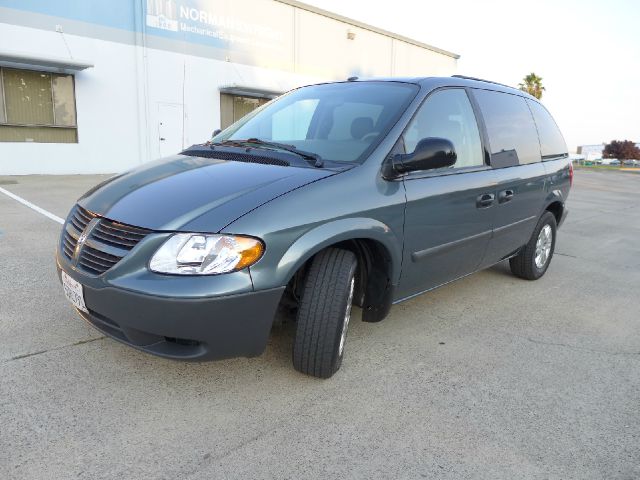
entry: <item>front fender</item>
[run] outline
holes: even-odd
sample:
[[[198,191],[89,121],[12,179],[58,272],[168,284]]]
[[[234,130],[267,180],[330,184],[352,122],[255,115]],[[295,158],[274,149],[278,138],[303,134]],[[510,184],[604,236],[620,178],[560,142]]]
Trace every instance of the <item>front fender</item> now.
[[[391,259],[391,282],[396,285],[400,277],[402,253],[402,243],[390,227],[379,221],[371,218],[357,217],[349,217],[336,220],[317,226],[306,232],[293,242],[274,266],[266,265],[260,269],[259,264],[251,268],[251,273],[254,284],[256,290],[286,285],[298,269],[315,254],[328,246],[342,241],[354,239],[368,239],[380,242],[387,250]]]

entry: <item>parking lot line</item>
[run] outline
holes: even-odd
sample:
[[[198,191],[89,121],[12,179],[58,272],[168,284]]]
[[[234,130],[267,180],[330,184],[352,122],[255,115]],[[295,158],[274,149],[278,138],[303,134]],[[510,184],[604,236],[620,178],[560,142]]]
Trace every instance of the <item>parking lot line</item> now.
[[[33,210],[39,213],[60,224],[64,224],[64,220],[61,218],[22,198],[12,193],[1,187],[0,188],[0,192],[15,200]]]

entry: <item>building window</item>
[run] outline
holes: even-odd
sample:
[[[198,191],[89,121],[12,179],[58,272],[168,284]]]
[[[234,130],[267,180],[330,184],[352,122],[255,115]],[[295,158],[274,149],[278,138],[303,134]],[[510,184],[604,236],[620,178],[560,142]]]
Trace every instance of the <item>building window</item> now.
[[[77,143],[77,133],[74,79],[72,75],[51,73],[1,67],[0,72],[0,142]]]
[[[260,106],[270,101],[270,98],[260,98],[221,93],[221,128],[224,129]]]

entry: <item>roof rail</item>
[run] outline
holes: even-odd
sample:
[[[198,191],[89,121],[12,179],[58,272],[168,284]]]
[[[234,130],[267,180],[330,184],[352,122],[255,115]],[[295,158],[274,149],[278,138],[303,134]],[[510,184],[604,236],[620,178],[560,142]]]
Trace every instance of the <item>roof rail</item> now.
[[[452,77],[463,79],[478,81],[494,84],[510,88],[514,88],[514,87],[497,82],[483,79],[475,77],[460,75],[452,75]]]

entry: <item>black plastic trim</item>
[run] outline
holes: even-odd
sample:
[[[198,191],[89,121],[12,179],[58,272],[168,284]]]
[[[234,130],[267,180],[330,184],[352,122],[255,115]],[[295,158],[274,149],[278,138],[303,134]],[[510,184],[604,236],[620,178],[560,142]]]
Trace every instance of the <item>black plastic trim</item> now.
[[[411,256],[413,262],[418,262],[423,260],[430,256],[444,253],[459,247],[467,242],[474,241],[487,236],[491,236],[492,232],[491,230],[487,230],[487,231],[476,234],[457,240],[426,249],[418,251],[412,253]]]
[[[535,220],[539,217],[535,216],[532,216],[525,218],[509,224],[498,227],[493,229],[493,236],[500,235],[510,229],[531,221]]]

